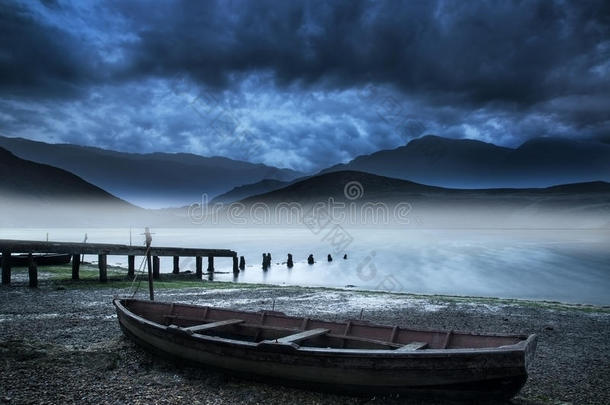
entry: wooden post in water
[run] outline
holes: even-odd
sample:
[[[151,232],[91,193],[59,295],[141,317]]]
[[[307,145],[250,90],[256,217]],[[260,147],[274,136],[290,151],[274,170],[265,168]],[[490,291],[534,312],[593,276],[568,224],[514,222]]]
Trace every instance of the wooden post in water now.
[[[2,254],[2,284],[5,285],[10,285],[11,279],[11,252],[9,251],[3,251]]]
[[[128,278],[132,280],[135,278],[135,256],[133,255],[128,255]]]
[[[233,272],[234,274],[238,274],[239,272],[238,258],[236,254],[235,256],[232,257],[233,263]]]
[[[37,288],[38,286],[38,273],[37,266],[33,258],[33,255],[30,253],[28,256],[28,265],[29,287],[32,288]]]
[[[105,254],[99,254],[98,257],[99,277],[100,282],[104,283],[107,282],[107,255]]]
[[[208,267],[207,272],[209,273],[213,273],[214,271],[214,256],[208,256]]]
[[[155,279],[159,279],[160,277],[160,260],[158,256],[153,256],[152,261],[153,261],[152,274],[152,278]]]
[[[239,269],[241,270],[245,270],[246,265],[245,261],[245,257],[244,256],[240,256]]]
[[[196,259],[196,275],[198,279],[201,279],[202,277],[202,258],[201,256],[197,256]]]
[[[80,268],[81,256],[80,254],[73,254],[72,257],[72,280],[79,280],[79,272]]]
[[[153,285],[154,271],[151,267],[151,255],[150,250],[152,239],[150,231],[147,226],[145,229],[145,244],[147,248],[146,254],[147,258],[148,283],[149,287],[149,297],[151,301],[154,301],[154,290]],[[157,264],[157,272],[158,274],[159,268]],[[155,257],[158,263],[158,258],[156,255]]]
[[[173,256],[173,274],[179,274],[180,269],[179,268],[179,256]]]

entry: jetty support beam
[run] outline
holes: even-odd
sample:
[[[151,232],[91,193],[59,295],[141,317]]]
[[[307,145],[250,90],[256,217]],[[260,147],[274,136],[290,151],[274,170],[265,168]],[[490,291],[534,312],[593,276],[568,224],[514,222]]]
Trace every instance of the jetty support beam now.
[[[11,281],[11,252],[9,251],[3,251],[2,254],[2,284],[5,285],[9,285]]]
[[[72,280],[79,280],[79,274],[81,259],[81,255],[79,254],[73,254],[72,257]]]
[[[197,256],[196,259],[196,275],[198,279],[201,279],[202,277],[202,258],[201,256]]]
[[[209,273],[213,273],[214,271],[214,256],[208,256],[208,265],[207,272]]]
[[[105,254],[99,254],[98,257],[99,277],[100,282],[104,283],[107,282],[107,255]]]
[[[180,269],[179,266],[179,256],[173,256],[173,274],[179,274]]]
[[[38,271],[36,262],[33,259],[33,255],[30,253],[28,257],[28,265],[29,287],[32,288],[37,288],[38,286]]]
[[[135,278],[135,256],[133,255],[129,255],[128,258],[128,278],[132,280]]]
[[[236,254],[232,259],[233,261],[233,272],[234,274],[238,274],[239,272],[238,258]]]
[[[160,277],[160,260],[159,256],[153,256],[153,279],[159,279]]]

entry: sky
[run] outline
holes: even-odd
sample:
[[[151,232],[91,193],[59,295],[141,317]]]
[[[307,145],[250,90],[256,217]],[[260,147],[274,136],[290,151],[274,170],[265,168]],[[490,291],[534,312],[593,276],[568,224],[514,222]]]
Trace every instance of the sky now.
[[[232,1],[141,1],[131,0],[29,1],[1,0],[0,5],[0,135],[52,142],[73,143],[130,152],[189,152],[207,156],[221,156],[310,172],[382,149],[395,148],[425,134],[476,139],[514,148],[533,137],[550,136],[578,139],[606,139],[610,134],[610,2],[603,0],[579,1],[357,1]]]

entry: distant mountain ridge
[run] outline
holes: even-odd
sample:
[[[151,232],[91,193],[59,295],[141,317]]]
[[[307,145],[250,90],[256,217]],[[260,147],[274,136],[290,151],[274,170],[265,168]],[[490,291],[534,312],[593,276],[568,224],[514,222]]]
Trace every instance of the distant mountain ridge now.
[[[338,217],[359,218],[385,215],[388,221],[382,222],[375,220],[364,224],[374,226],[401,226],[463,228],[479,227],[524,228],[576,228],[589,227],[596,228],[607,227],[610,204],[610,183],[600,181],[570,184],[541,188],[452,189],[425,185],[405,180],[356,171],[335,171],[310,177],[274,191],[249,197],[240,201],[248,213],[250,207],[267,207],[268,216],[282,215],[281,220],[287,223],[295,223],[297,218],[288,219],[287,215],[293,215],[291,210],[302,210],[301,214],[308,212],[319,203],[329,207],[335,204],[338,208]],[[398,213],[406,214],[407,223],[391,220]]]
[[[538,138],[527,141],[515,149],[497,146],[493,144],[475,140],[463,139],[450,139],[429,135],[411,141],[406,145],[390,150],[383,150],[367,155],[359,156],[345,164],[339,164],[323,170],[320,173],[344,170],[356,170],[384,176],[403,179],[430,185],[455,188],[498,188],[505,187],[516,188],[547,187],[552,185],[596,181],[610,181],[610,145],[599,142],[579,141],[557,138]]]
[[[237,186],[265,179],[272,179],[284,181],[300,177],[302,173],[288,169],[281,169],[260,164],[238,161],[222,157],[205,157],[184,153],[171,154],[163,153],[140,154],[111,151],[98,148],[64,144],[50,144],[18,138],[0,137],[0,145],[21,158],[58,167],[71,172],[119,197],[141,206],[152,207],[179,206],[200,201],[204,192],[210,198],[228,191]]]

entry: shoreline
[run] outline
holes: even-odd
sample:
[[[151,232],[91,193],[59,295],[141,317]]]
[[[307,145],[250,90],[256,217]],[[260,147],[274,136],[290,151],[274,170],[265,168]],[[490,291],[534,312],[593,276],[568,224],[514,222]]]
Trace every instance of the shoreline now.
[[[95,271],[85,270],[84,279],[75,283],[63,277],[42,279],[40,289],[29,289],[26,283],[16,282],[14,286],[0,288],[0,301],[4,303],[0,311],[0,354],[5,359],[0,377],[0,399],[10,398],[9,403],[67,402],[92,403],[175,403],[184,398],[194,398],[194,403],[229,404],[237,402],[279,404],[287,402],[309,404],[362,404],[363,399],[305,391],[229,377],[220,372],[179,366],[153,357],[124,337],[119,327],[111,301],[113,296],[132,294],[123,274],[109,271],[109,285],[102,285],[94,279]],[[342,289],[184,281],[185,275],[170,275],[155,290],[157,300],[228,307],[247,310],[274,309],[288,314],[334,320],[357,319],[362,308],[365,318],[381,323],[416,328],[523,334],[537,333],[539,342],[528,381],[518,397],[509,403],[527,405],[568,403],[602,405],[610,401],[610,308],[544,302],[473,297],[433,296]],[[405,404],[404,398],[377,398],[385,404]],[[137,297],[147,300],[147,288],[140,286]],[[90,395],[81,390],[83,386],[90,387]],[[82,376],[74,381],[72,375]]]

